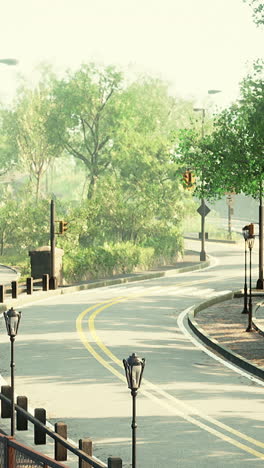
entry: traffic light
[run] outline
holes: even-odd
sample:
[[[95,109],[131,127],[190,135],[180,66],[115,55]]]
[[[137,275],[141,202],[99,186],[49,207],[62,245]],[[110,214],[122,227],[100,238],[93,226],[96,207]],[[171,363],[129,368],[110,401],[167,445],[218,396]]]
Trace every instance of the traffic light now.
[[[63,234],[67,231],[68,227],[68,222],[61,220],[63,221],[59,221],[59,234]]]
[[[195,177],[191,170],[186,170],[183,175],[184,185],[184,187],[188,190],[192,189],[195,183]]]

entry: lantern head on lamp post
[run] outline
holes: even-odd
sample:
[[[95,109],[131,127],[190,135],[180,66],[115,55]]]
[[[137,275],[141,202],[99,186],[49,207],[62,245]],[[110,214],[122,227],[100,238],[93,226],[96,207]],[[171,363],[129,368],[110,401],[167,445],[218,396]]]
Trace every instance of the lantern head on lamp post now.
[[[14,344],[15,338],[17,334],[20,320],[21,316],[21,312],[15,311],[12,306],[9,310],[4,312],[4,317],[6,325],[7,332],[10,338],[11,346],[11,359],[10,363],[11,373],[11,436],[14,436],[15,430],[15,413],[14,390],[14,370],[15,366],[14,357]]]
[[[132,406],[132,422],[131,426],[132,430],[132,468],[136,468],[136,430],[137,426],[136,421],[136,400],[137,392],[140,387],[141,382],[144,369],[145,365],[145,360],[143,357],[142,359],[137,356],[135,352],[127,359],[123,359],[123,362],[127,381],[128,387],[131,391],[133,408]]]
[[[145,358],[141,359],[135,354],[137,353],[132,353],[132,354],[126,361],[124,358],[123,362],[125,370],[128,386],[131,390],[132,391],[137,391],[140,387],[141,382],[144,368],[145,366]]]
[[[13,337],[15,338],[17,334],[20,320],[21,316],[21,312],[16,312],[12,306],[9,310],[4,312],[4,316],[6,325],[7,332],[10,338]]]

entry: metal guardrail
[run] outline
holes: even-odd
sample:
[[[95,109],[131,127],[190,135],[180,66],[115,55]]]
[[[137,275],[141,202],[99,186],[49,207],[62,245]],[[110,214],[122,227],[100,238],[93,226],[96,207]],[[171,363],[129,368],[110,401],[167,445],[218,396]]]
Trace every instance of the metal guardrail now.
[[[85,462],[86,467],[99,468],[122,468],[122,460],[118,457],[109,457],[106,464],[102,462],[95,457],[89,455],[83,451],[79,449],[74,445],[57,433],[53,431],[44,424],[30,413],[16,404],[15,405],[15,409],[19,415],[29,421],[42,432],[54,440],[56,444],[62,446],[76,456],[79,460],[79,466],[82,466]],[[0,400],[10,407],[11,404],[11,400],[1,393],[0,394]]]

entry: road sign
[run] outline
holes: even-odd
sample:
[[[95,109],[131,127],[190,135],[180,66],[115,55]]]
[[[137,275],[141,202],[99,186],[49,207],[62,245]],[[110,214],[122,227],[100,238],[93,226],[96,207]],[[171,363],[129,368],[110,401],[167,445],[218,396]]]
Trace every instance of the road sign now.
[[[197,210],[197,211],[200,215],[205,217],[211,210],[209,208],[205,203],[202,203],[198,209]]]
[[[226,198],[226,202],[228,206],[233,207],[234,205],[234,198],[233,194],[229,193]]]

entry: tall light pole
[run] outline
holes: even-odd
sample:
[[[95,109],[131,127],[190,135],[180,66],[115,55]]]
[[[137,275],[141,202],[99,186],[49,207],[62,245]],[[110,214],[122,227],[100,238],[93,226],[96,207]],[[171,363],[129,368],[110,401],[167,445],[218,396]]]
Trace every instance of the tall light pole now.
[[[259,279],[258,277],[256,288],[259,289],[264,289],[263,268],[263,251],[264,247],[263,232],[263,224],[264,220],[263,215],[263,184],[261,179],[260,183],[259,202]]]
[[[10,338],[11,346],[11,358],[10,362],[11,374],[11,436],[14,436],[15,430],[15,413],[14,390],[14,370],[15,366],[14,357],[14,346],[15,338],[17,334],[20,320],[21,316],[21,312],[16,312],[12,306],[9,310],[4,312],[4,317],[6,325],[7,332]]]
[[[204,187],[203,172],[202,175],[202,192],[201,205],[198,210],[201,216],[201,244],[200,261],[206,261],[205,242],[205,218],[208,213],[209,213],[210,209],[206,206],[204,196]],[[202,139],[204,138],[205,134],[204,126],[205,120],[205,115],[206,111],[205,108],[201,107],[196,107],[192,109],[196,112],[201,112],[202,117],[201,126],[201,133]],[[207,91],[209,95],[217,94],[221,92],[221,90],[215,89],[211,89]]]
[[[142,359],[137,356],[135,352],[127,359],[123,359],[123,363],[127,380],[128,388],[131,389],[132,401],[132,422],[131,426],[132,430],[132,468],[136,468],[136,430],[137,426],[136,421],[136,400],[137,392],[140,386],[145,365],[145,360],[143,357]]]

